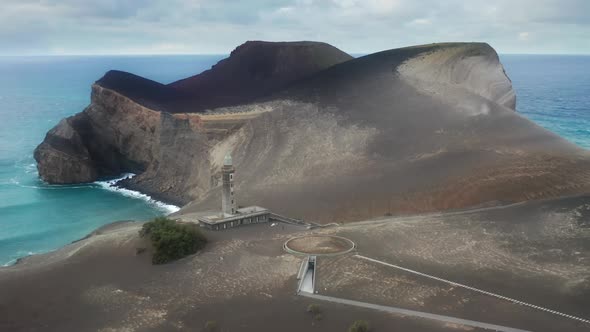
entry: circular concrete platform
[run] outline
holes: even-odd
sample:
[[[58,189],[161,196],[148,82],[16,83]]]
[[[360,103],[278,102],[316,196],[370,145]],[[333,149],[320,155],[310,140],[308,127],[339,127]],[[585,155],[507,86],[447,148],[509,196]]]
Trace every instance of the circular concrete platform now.
[[[355,243],[347,238],[329,235],[307,235],[309,236],[304,236],[292,238],[285,242],[284,247],[285,250],[290,253],[300,255],[314,255],[318,256],[327,255],[338,255],[347,253],[351,251],[355,248]]]

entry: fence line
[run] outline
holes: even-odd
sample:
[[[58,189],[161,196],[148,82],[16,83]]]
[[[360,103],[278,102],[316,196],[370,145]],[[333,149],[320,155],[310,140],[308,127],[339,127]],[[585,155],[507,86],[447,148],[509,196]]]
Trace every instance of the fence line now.
[[[543,311],[547,312],[567,318],[583,322],[590,325],[590,320],[570,315],[546,308],[538,306],[507,297],[497,294],[479,289],[473,287],[448,280],[413,270],[399,266],[394,264],[388,263],[360,255],[354,255],[355,257],[401,270],[407,272],[425,277],[450,284],[454,286],[460,287],[504,300]]]

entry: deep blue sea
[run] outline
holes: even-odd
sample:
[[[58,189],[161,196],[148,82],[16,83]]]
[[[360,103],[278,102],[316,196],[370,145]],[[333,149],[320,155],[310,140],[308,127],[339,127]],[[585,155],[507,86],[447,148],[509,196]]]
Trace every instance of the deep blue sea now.
[[[585,148],[590,149],[590,56],[560,55],[500,55],[501,60],[517,94],[517,111],[538,124]]]
[[[168,83],[205,70],[225,56],[102,56],[0,57],[0,265],[13,263],[19,257],[53,250],[84,236],[96,228],[112,221],[132,219],[139,220],[149,219],[172,211],[174,207],[153,201],[134,192],[118,192],[105,181],[85,185],[63,186],[48,186],[38,179],[32,152],[37,144],[41,142],[46,132],[62,118],[81,111],[89,102],[91,84],[110,69],[125,70],[164,83]],[[590,56],[550,56],[502,55],[501,59],[517,93],[517,110],[537,123],[586,148],[590,148]]]

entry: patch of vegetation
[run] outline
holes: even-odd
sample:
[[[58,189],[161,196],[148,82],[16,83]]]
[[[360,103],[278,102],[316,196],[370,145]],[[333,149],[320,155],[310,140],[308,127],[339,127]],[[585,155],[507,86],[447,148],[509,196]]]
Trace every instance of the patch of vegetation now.
[[[196,225],[180,224],[173,220],[163,217],[159,217],[149,222],[145,223],[140,231],[140,236],[149,238],[155,250],[152,259],[152,264],[163,264],[195,253],[206,245],[207,239]]]
[[[313,314],[313,315],[317,315],[317,314],[321,313],[321,309],[319,305],[315,304],[310,304],[307,308],[307,312]]]
[[[207,321],[204,328],[206,332],[212,332],[217,331],[218,327],[218,325],[216,321]]]
[[[324,318],[321,307],[319,305],[315,304],[310,304],[307,308],[307,310],[306,311],[312,315],[314,321],[320,321]]]
[[[352,324],[348,330],[348,332],[366,332],[370,331],[370,326],[368,322],[363,320],[357,320]]]

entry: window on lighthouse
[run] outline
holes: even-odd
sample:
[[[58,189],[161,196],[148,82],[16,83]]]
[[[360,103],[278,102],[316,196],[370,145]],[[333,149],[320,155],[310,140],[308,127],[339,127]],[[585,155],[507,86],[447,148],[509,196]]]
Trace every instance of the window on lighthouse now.
[[[230,181],[233,180],[233,174],[230,174]]]

